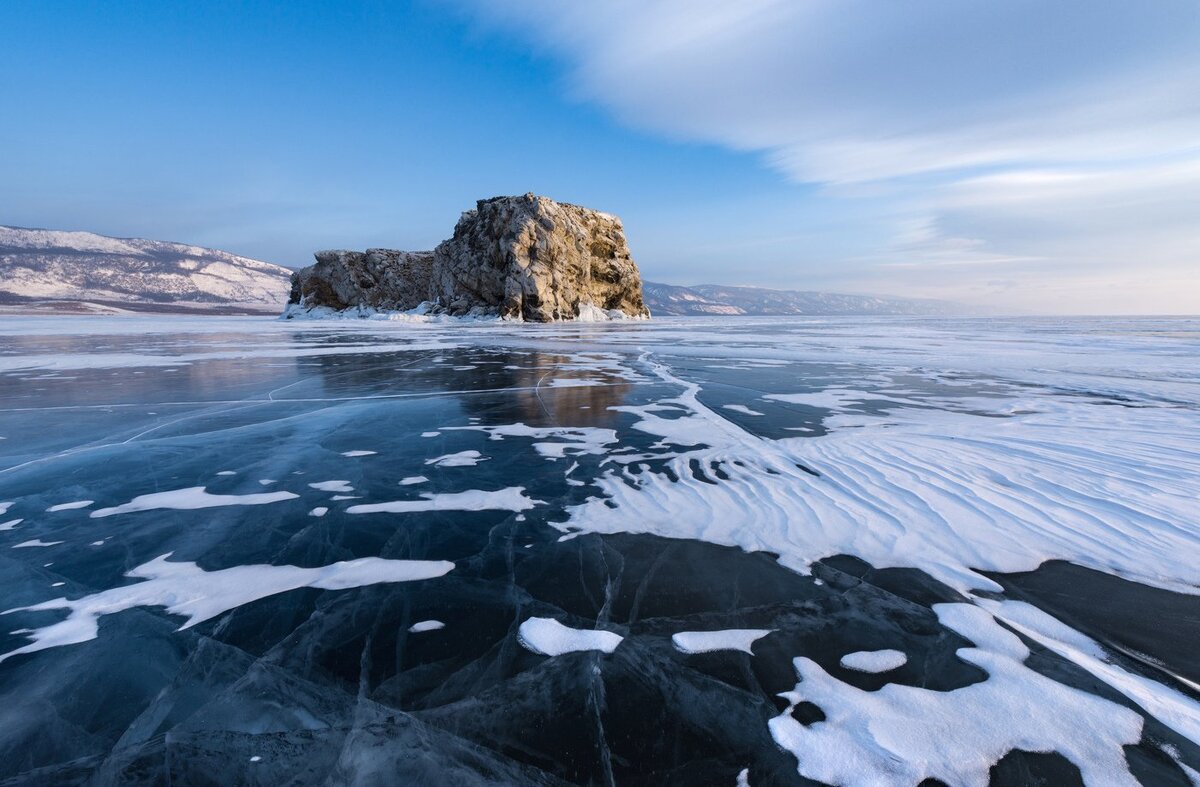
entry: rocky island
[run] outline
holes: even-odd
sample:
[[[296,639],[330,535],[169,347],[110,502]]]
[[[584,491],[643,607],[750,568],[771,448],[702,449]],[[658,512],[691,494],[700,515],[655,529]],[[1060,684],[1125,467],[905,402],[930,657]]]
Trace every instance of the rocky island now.
[[[531,194],[478,200],[476,208],[463,213],[451,237],[431,252],[409,252],[385,249],[316,252],[316,263],[294,274],[285,318],[337,313],[364,316],[382,312],[420,311],[457,316],[488,316],[537,322],[631,318],[648,319],[639,269],[631,256],[620,219],[613,215]]]

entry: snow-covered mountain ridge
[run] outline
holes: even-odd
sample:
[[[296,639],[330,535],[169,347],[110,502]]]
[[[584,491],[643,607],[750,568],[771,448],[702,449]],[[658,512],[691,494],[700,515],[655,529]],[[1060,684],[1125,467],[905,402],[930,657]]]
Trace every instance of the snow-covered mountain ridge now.
[[[114,238],[83,231],[61,231],[0,226],[0,296],[9,296],[3,300],[26,302],[62,301],[119,304],[150,310],[158,308],[203,310],[215,308],[266,312],[281,310],[287,299],[291,271],[284,267],[217,250],[183,244],[133,238]]]
[[[760,316],[785,315],[842,316],[859,315],[903,315],[936,316],[965,315],[983,311],[948,301],[843,294],[826,292],[781,290],[742,286],[698,285],[689,287],[663,284],[646,281],[644,285],[644,301],[655,316],[680,315],[737,315]]]
[[[288,268],[222,251],[184,244],[134,238],[116,238],[83,231],[61,231],[0,226],[0,305],[9,304],[24,309],[51,304],[56,311],[75,305],[88,305],[85,311],[233,311],[278,313],[287,303],[292,271]],[[715,285],[677,286],[646,281],[644,285],[644,300],[653,315],[815,315],[961,315],[975,312],[969,306],[943,301]]]

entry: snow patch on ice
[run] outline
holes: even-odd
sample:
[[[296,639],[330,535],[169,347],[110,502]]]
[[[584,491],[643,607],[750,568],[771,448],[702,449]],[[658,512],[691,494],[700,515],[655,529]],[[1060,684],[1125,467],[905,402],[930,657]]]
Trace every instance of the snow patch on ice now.
[[[329,509],[326,507],[316,507],[309,511],[309,515],[315,517],[322,517],[326,515]]]
[[[506,510],[516,512],[527,510],[537,505],[544,505],[543,501],[532,499],[524,494],[525,487],[512,487],[494,491],[471,490],[455,493],[422,493],[422,499],[356,505],[348,508],[347,512],[353,514],[382,513],[401,513],[431,511],[465,511]]]
[[[541,455],[548,458],[559,459],[569,455],[595,454],[599,455],[607,452],[607,447],[619,441],[615,430],[595,427],[535,427],[520,423],[506,425],[451,427],[444,427],[448,431],[480,431],[488,434],[490,440],[502,440],[509,437],[523,437],[538,440],[556,439],[556,442],[535,442],[532,447]]]
[[[441,629],[446,626],[442,621],[436,620],[426,620],[415,623],[408,628],[409,633],[419,633]]]
[[[737,650],[752,655],[752,646],[755,641],[771,633],[774,629],[729,629],[712,631],[686,631],[677,633],[672,636],[673,645],[683,653],[694,654],[728,650]]]
[[[186,629],[250,602],[302,587],[332,590],[350,589],[372,584],[413,581],[443,576],[454,568],[454,563],[446,561],[394,560],[371,557],[334,563],[323,567],[305,568],[287,565],[246,565],[206,572],[194,562],[169,562],[170,552],[133,569],[125,576],[146,581],[109,589],[78,599],[59,598],[37,604],[7,609],[1,615],[24,611],[69,610],[66,619],[35,630],[30,643],[0,656],[0,661],[18,654],[87,641],[97,637],[99,617],[136,607],[165,607],[168,613],[188,618],[179,630]]]
[[[793,661],[799,680],[794,689],[781,695],[792,705],[768,724],[772,736],[779,745],[797,757],[799,774],[809,779],[849,787],[888,784],[916,784],[930,777],[952,785],[987,786],[990,767],[1012,749],[1059,752],[1079,768],[1084,782],[1090,785],[1137,785],[1127,766],[1123,748],[1140,740],[1143,721],[1134,711],[1042,676],[1022,664],[1029,652],[1018,637],[1000,626],[985,610],[970,604],[940,604],[933,607],[942,624],[975,642],[975,647],[958,649],[958,657],[988,672],[987,680],[945,693],[894,683],[867,692],[833,678],[812,660],[801,656]],[[791,717],[792,707],[801,702],[810,702],[822,709],[826,720],[806,726]]]
[[[440,467],[467,467],[474,466],[489,459],[476,450],[466,450],[459,452],[445,455],[426,460],[424,464]]]
[[[881,673],[896,669],[907,663],[907,656],[901,651],[890,649],[882,649],[873,651],[859,651],[847,654],[841,658],[840,663],[845,668],[868,673]]]
[[[362,457],[376,455],[377,451],[365,450],[351,450],[343,452],[341,455],[345,457]]]
[[[847,410],[868,401],[886,401],[898,404],[921,404],[914,400],[894,397],[885,393],[843,388],[831,388],[820,391],[792,394],[768,394],[763,396],[764,399],[839,411]]]
[[[345,493],[355,491],[349,480],[328,480],[330,481],[317,482],[308,484],[309,487],[320,491],[330,492]]]
[[[738,404],[725,404],[722,408],[735,412],[751,416],[762,416],[765,415],[761,412],[756,411],[744,405]]]
[[[11,530],[25,520],[22,518],[16,518],[18,519],[13,519],[0,524],[0,532]]]
[[[1200,702],[1164,684],[1127,671],[1111,661],[1099,643],[1067,626],[1038,608],[1024,602],[977,599],[976,603],[1019,632],[1086,670],[1136,703],[1157,719],[1194,742],[1200,745]]]
[[[51,541],[49,542],[38,539],[33,539],[16,544],[10,547],[14,549],[21,548],[27,548],[46,547],[58,545],[64,543],[63,541]]]
[[[52,505],[45,510],[48,512],[54,512],[68,510],[74,510],[88,507],[94,503],[94,500],[82,500]]]
[[[90,513],[90,518],[100,518],[119,514],[160,509],[191,510],[227,506],[262,505],[297,498],[296,494],[284,491],[242,495],[224,495],[207,493],[205,486],[188,488],[154,493],[138,496],[128,503],[119,506],[99,509]]]
[[[419,475],[417,476],[411,476],[403,478],[399,483],[399,485],[405,486],[418,484],[427,482],[429,479],[424,476]]]
[[[599,651],[611,654],[624,638],[610,631],[577,629],[568,627],[552,618],[535,618],[526,619],[518,628],[518,639],[523,646],[535,653],[548,656],[557,656],[567,653],[585,651]]]

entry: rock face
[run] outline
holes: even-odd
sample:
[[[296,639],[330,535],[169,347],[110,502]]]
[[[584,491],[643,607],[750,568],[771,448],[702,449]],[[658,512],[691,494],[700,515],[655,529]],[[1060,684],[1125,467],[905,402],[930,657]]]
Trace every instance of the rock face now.
[[[316,264],[294,274],[288,316],[321,306],[336,310],[408,311],[428,302],[430,311],[458,315],[489,315],[540,322],[621,317],[648,318],[639,271],[630,254],[620,220],[608,214],[528,194],[479,201],[475,209],[463,213],[451,237],[431,252],[403,252],[375,248],[364,252],[336,251],[318,252]]]
[[[355,308],[366,308],[383,311],[403,311],[412,309],[429,299],[433,258],[433,252],[408,252],[384,249],[369,249],[365,252],[334,250],[316,252],[316,263],[292,275],[289,303],[307,308],[321,306],[340,311]]]
[[[434,253],[431,295],[452,314],[462,314],[480,306],[506,317],[545,322],[589,316],[594,310],[619,311],[630,317],[649,317],[642,298],[642,283],[638,269],[631,256],[619,218],[608,214],[527,194],[478,201],[476,209],[462,214],[452,237],[438,246]]]

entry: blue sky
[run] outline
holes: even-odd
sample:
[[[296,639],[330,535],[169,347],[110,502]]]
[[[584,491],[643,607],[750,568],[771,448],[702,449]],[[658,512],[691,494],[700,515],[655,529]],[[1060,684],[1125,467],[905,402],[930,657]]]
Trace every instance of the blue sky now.
[[[950,298],[1048,312],[1200,312],[1200,3],[1162,0],[1153,3],[798,0],[655,0],[567,3],[555,0],[372,2],[91,2],[10,0],[0,5],[0,223],[192,242],[298,267],[319,247],[429,248],[449,233],[459,213],[480,197],[530,191],[619,213],[646,278],[677,283],[713,282]]]

